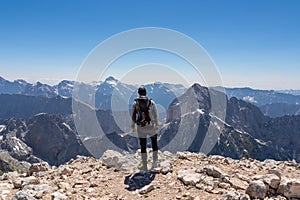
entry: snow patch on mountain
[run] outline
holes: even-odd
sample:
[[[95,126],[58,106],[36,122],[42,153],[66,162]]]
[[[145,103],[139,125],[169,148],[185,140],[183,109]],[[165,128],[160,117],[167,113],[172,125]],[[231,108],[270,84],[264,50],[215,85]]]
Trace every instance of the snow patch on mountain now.
[[[64,122],[61,124],[64,126],[69,130],[72,131],[72,130],[69,124],[68,124]]]
[[[243,97],[243,100],[246,101],[253,103],[257,103],[257,99],[256,101],[255,97],[251,96],[247,96]]]
[[[263,145],[267,145],[266,142],[263,141],[259,139],[255,138],[255,141],[260,144]]]
[[[108,76],[110,77],[106,78],[105,83],[106,83],[114,87],[117,86],[117,85],[119,81],[113,77],[112,76]]]
[[[4,125],[0,125],[0,133],[6,130],[6,126]]]
[[[36,116],[34,117],[45,115],[47,115],[47,113],[39,113],[33,116]]]

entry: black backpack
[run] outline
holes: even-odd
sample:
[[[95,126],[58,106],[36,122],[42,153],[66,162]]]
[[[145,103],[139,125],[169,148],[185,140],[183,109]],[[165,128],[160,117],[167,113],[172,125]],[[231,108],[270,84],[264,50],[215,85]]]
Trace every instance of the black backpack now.
[[[136,106],[138,117],[136,123],[138,126],[142,126],[142,127],[146,125],[146,124],[150,124],[151,120],[149,113],[149,109],[151,104],[151,99],[149,99],[146,97],[144,98],[139,98],[135,99],[135,100],[137,107]]]

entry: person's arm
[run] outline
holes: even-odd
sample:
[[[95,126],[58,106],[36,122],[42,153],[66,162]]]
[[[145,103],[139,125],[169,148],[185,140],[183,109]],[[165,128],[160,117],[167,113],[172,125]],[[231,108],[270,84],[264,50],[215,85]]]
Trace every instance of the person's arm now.
[[[136,108],[136,104],[135,101],[132,107],[132,117],[131,126],[132,132],[133,132],[137,131],[135,130],[136,116],[137,113]]]
[[[159,128],[158,119],[158,115],[156,105],[153,101],[153,115],[154,119],[155,127],[157,130]]]

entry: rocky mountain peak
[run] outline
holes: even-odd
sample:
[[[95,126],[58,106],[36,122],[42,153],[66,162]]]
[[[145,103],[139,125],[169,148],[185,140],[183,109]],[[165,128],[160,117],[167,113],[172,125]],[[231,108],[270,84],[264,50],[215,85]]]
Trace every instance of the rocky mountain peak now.
[[[241,199],[245,200],[256,199],[276,200],[295,199],[300,199],[300,165],[294,162],[267,160],[262,162],[252,159],[246,159],[236,160],[229,158],[214,155],[208,156],[200,153],[180,152],[173,154],[166,151],[163,152],[159,151],[159,164],[147,172],[142,172],[137,169],[137,165],[140,160],[140,151],[133,154],[123,154],[108,149],[99,160],[91,157],[79,156],[77,158],[57,167],[51,167],[42,162],[31,165],[26,174],[19,174],[15,172],[4,173],[0,178],[0,198],[5,199],[100,199],[147,199],[151,200],[164,199],[181,199],[188,200],[213,199],[224,200]],[[149,161],[149,167],[150,169],[152,159],[150,149],[148,149]]]
[[[112,85],[116,85],[119,81],[115,78],[112,76],[110,76],[106,78],[104,82]]]
[[[29,83],[22,79],[18,79],[13,82],[16,83],[26,86],[25,85],[29,84]]]
[[[1,84],[5,84],[6,82],[6,84],[10,82],[9,81],[5,79],[1,76],[0,77],[0,82]]]

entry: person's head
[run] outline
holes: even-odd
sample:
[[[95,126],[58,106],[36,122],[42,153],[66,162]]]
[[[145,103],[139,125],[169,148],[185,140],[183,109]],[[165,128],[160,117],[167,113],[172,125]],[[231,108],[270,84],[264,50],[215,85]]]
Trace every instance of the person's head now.
[[[146,89],[144,87],[140,87],[138,90],[138,94],[141,96],[146,96]]]

